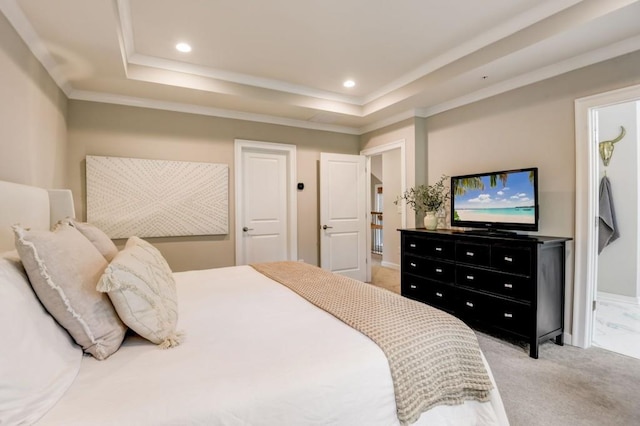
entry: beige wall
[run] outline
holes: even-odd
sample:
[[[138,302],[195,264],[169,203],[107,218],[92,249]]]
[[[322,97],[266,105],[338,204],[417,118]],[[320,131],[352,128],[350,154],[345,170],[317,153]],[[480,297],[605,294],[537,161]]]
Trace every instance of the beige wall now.
[[[25,184],[51,188],[65,188],[65,169],[67,132],[66,128],[67,98],[43,68],[7,21],[4,15],[0,15],[0,179]]]
[[[153,239],[153,243],[163,252],[171,266],[176,271],[235,265],[234,216],[234,139],[241,139],[293,144],[297,146],[297,169],[298,181],[305,184],[304,191],[298,191],[298,257],[309,263],[318,264],[319,258],[318,233],[318,162],[321,151],[352,154],[358,153],[358,136],[349,135],[189,114],[81,101],[69,101],[69,126],[68,183],[74,194],[78,218],[85,218],[85,155],[113,156],[184,161],[202,161],[228,164],[230,168],[230,198],[229,202],[230,234],[225,236],[182,237]]]

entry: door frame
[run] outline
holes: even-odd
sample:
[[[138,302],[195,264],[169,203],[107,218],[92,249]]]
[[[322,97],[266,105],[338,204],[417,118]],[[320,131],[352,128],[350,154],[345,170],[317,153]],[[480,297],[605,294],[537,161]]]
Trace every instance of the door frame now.
[[[297,244],[297,189],[296,160],[296,145],[239,139],[235,139],[234,144],[234,178],[235,200],[235,230],[234,234],[235,238],[235,264],[239,266],[242,255],[242,230],[241,225],[243,218],[243,181],[242,156],[245,151],[250,152],[263,152],[275,154],[284,154],[287,159],[287,231],[288,235],[287,242],[287,248],[288,260],[297,260],[298,255]]]
[[[366,156],[366,175],[367,173],[366,186],[367,220],[371,223],[371,169],[371,156],[380,155],[386,152],[400,148],[400,155],[401,193],[406,192],[406,142],[404,138],[396,141],[373,147],[361,150],[360,155]],[[366,281],[371,282],[372,273],[371,268],[371,232],[367,232],[367,237]],[[406,203],[401,203],[401,227],[406,229],[407,223],[407,208]]]
[[[597,128],[595,118],[595,109],[611,105],[640,100],[640,84],[581,98],[575,100],[576,167],[575,246],[572,329],[571,344],[585,349],[592,345],[592,335],[594,323],[593,302],[596,296],[597,286],[597,238],[596,225],[598,210],[597,196],[598,192],[598,167]]]

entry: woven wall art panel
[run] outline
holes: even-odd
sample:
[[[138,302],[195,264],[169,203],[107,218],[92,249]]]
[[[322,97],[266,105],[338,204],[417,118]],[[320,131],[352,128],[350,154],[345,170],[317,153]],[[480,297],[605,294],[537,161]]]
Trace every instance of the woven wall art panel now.
[[[228,234],[228,165],[224,164],[155,160],[116,157],[86,156],[87,221],[97,226],[112,238],[127,238],[131,236],[153,237],[207,235]]]

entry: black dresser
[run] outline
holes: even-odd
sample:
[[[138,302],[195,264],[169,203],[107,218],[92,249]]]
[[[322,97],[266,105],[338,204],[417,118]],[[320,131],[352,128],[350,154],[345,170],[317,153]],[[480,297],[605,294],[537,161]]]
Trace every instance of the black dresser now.
[[[538,358],[538,347],[541,342],[553,338],[556,344],[563,345],[564,313],[565,244],[569,238],[461,232],[448,230],[401,229],[401,256],[402,260],[401,291],[403,296],[427,303],[453,314],[472,326],[476,325],[527,340],[530,344],[530,357]]]

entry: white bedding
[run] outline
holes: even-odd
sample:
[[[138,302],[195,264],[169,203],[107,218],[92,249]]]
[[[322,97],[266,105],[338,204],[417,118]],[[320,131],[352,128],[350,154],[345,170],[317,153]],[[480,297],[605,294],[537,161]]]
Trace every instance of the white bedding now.
[[[79,375],[62,399],[37,423],[44,425],[199,425],[396,425],[395,401],[389,368],[384,354],[371,340],[248,266],[175,273],[178,289],[179,329],[185,332],[184,344],[166,351],[138,337],[128,337],[123,347],[105,362],[84,356]],[[469,402],[461,406],[437,407],[422,415],[417,424],[468,425],[508,424],[498,392],[494,391],[489,403]]]

